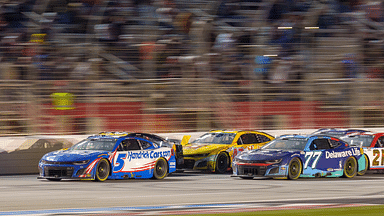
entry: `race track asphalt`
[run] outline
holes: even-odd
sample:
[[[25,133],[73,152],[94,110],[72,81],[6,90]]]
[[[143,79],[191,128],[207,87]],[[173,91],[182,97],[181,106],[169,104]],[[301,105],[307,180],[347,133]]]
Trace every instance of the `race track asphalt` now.
[[[67,215],[89,213],[96,214],[101,212],[105,213],[116,212],[139,212],[181,210],[186,209],[247,208],[278,206],[311,205],[327,205],[384,204],[384,174],[369,173],[364,176],[357,176],[351,179],[339,178],[303,178],[296,180],[279,180],[260,178],[261,179],[246,180],[230,177],[230,173],[226,174],[216,174],[193,172],[185,172],[183,173],[175,173],[162,180],[108,180],[104,182],[82,181],[67,180],[58,182],[37,179],[35,175],[0,176],[0,215]]]

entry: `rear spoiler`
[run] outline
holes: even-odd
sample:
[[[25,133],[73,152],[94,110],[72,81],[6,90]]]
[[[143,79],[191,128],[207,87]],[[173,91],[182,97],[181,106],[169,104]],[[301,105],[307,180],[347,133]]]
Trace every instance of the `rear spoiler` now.
[[[183,146],[187,144],[188,144],[189,141],[191,137],[191,135],[184,135],[181,141],[181,145]]]

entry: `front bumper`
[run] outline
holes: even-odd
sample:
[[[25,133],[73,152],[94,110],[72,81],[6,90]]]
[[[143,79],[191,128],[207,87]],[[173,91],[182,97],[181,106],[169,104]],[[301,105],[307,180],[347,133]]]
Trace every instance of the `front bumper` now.
[[[59,180],[57,179],[63,180],[67,179],[74,180],[94,180],[94,178],[90,178],[82,177],[83,178],[77,177],[69,177],[71,178],[65,177],[52,177],[38,176],[37,179],[52,179]]]
[[[38,179],[93,179],[93,174],[92,172],[85,174],[87,166],[85,165],[58,165],[42,164],[40,163],[38,169],[39,167],[39,175]]]
[[[271,178],[278,177],[285,177],[287,174],[286,167],[275,164],[267,165],[261,165],[247,164],[241,163],[243,164],[237,163],[233,163],[232,166],[233,172],[233,176],[236,177],[248,177],[246,178],[255,177],[273,177]]]

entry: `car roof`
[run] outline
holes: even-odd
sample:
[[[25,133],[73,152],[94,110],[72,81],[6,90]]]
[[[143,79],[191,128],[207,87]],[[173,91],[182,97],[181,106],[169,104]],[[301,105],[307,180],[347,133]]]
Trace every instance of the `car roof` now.
[[[312,135],[296,134],[285,134],[278,137],[278,138],[282,139],[283,138],[300,138],[307,139],[311,137],[315,136],[317,135]]]
[[[348,137],[357,136],[368,135],[373,136],[377,134],[381,134],[380,133],[368,132],[351,132],[346,134],[342,137]]]
[[[362,129],[345,128],[323,128],[319,129],[312,133],[313,134],[317,133],[330,132],[370,132],[370,131]]]
[[[273,136],[265,132],[253,130],[212,130],[207,133],[245,133],[250,132],[255,133],[266,134],[273,137]]]
[[[240,131],[234,130],[213,130],[209,131],[209,133],[237,133]]]
[[[328,139],[331,138],[339,140],[339,138],[327,135],[319,134],[284,134],[286,135],[282,135],[277,138],[281,138],[279,139],[288,138],[294,138],[307,139],[311,139],[311,138],[315,139],[324,138]]]
[[[97,138],[101,139],[102,138],[111,138],[116,139],[125,137],[129,138],[130,137],[134,137],[140,133],[127,132],[123,132],[119,131],[120,132],[101,132],[98,134],[89,136],[88,138],[93,138],[93,139]]]
[[[346,128],[348,129],[340,128],[322,128],[312,133],[312,135],[321,135],[321,134],[325,135],[338,137],[346,135],[350,133],[358,133],[356,132],[362,133],[369,132],[371,132],[366,130],[360,129],[354,129]]]
[[[117,138],[125,136],[129,136],[128,135],[133,132],[130,132],[115,131],[113,132],[101,132],[97,135],[93,135],[93,136],[106,137],[110,137]]]
[[[152,142],[156,142],[155,138],[156,139],[159,139],[165,142],[167,141],[167,140],[160,136],[154,134],[148,133],[129,132],[124,132],[118,131],[120,132],[100,132],[99,134],[90,136],[87,138],[92,139],[104,139],[102,138],[111,139],[129,138],[133,138],[135,137],[148,140]],[[143,138],[142,135],[147,137],[145,137]]]

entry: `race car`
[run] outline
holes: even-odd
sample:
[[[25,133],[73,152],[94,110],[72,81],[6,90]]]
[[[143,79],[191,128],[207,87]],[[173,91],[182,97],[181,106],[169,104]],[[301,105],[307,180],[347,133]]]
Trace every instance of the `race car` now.
[[[364,175],[367,170],[384,170],[384,133],[362,132],[356,132],[354,133],[350,133],[339,138],[349,143],[351,146],[355,146],[363,148],[364,152],[364,156],[366,157],[366,169],[358,173],[360,175]]]
[[[218,173],[226,173],[231,167],[232,160],[238,153],[246,150],[257,149],[275,138],[271,135],[257,131],[232,131],[216,130],[204,134],[193,141],[183,145],[184,163],[184,170],[206,170]]]
[[[148,178],[163,179],[170,173],[174,172],[176,168],[175,147],[162,146],[150,139],[147,139],[139,136],[135,136],[131,133],[103,133],[86,138],[70,148],[52,152],[45,154],[38,163],[39,173],[38,178],[58,181],[64,179],[82,179],[100,181],[104,181],[108,179],[122,179],[137,178],[135,179]]]
[[[326,135],[339,138],[344,140],[351,145],[350,141],[360,142],[365,139],[368,139],[369,133],[374,133],[372,132],[367,130],[361,129],[351,129],[331,128],[322,128],[324,129],[320,129],[313,133],[313,134],[317,134]],[[370,166],[370,161],[372,161],[373,160],[369,160],[367,154],[363,154],[366,158],[366,169],[357,173],[359,175],[364,175],[369,168]],[[369,148],[364,148],[365,147],[361,144],[362,145],[356,145],[363,148],[364,152]],[[361,137],[357,134],[363,134],[366,133],[367,137]],[[356,135],[356,138],[353,138],[349,135]],[[367,143],[363,144],[366,145],[370,145]],[[354,146],[356,146],[355,143]],[[372,155],[372,153],[369,154]]]
[[[363,149],[359,147],[350,147],[346,142],[334,137],[318,135],[284,135],[275,139],[264,146],[260,149],[250,151],[242,153],[235,157],[233,164],[233,176],[245,179],[252,179],[255,177],[264,177],[281,178],[296,179],[300,177],[338,177],[343,176],[349,178],[355,177],[356,173],[365,169],[365,158],[363,155]]]

